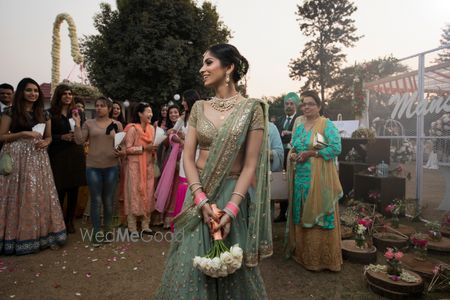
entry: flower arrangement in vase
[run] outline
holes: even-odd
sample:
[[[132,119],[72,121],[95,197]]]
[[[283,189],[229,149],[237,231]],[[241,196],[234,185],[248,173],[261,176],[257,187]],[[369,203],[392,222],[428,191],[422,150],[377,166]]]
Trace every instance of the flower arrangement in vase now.
[[[355,242],[357,247],[361,249],[364,249],[367,242],[367,245],[370,249],[372,245],[371,234],[371,230],[373,222],[371,219],[366,217],[367,218],[363,218],[359,219],[355,225],[354,229],[355,235]]]
[[[392,204],[387,205],[385,209],[386,212],[392,214],[391,225],[393,228],[399,228],[400,222],[399,216],[401,212],[404,207],[404,203],[403,201],[399,199],[395,199]]]
[[[411,243],[412,243],[414,247],[415,259],[423,261],[426,258],[427,252],[428,239],[427,239],[426,235],[425,235],[421,233],[417,233],[411,236]]]
[[[400,276],[402,272],[401,264],[400,260],[403,256],[404,254],[396,248],[395,247],[393,248],[387,248],[387,250],[384,255],[386,259],[387,265],[387,273],[391,279],[395,281],[400,279]]]
[[[433,241],[441,241],[442,237],[441,229],[441,225],[439,222],[435,221],[434,222],[430,222],[425,225],[429,230],[428,233],[429,238]]]

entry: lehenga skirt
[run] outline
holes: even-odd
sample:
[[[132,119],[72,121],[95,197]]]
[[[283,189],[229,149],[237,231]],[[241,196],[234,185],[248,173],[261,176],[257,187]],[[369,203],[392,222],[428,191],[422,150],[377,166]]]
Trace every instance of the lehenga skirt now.
[[[2,152],[9,153],[13,161],[13,172],[6,176],[0,176],[0,253],[21,255],[37,252],[52,245],[63,245],[66,240],[66,231],[63,217],[54,182],[48,155],[46,150],[36,150],[35,145],[36,140],[29,139],[4,144]]]
[[[212,240],[208,226],[200,221],[198,226],[188,232],[178,231],[176,223],[171,246],[167,259],[161,285],[155,299],[267,299],[265,288],[258,267],[248,267],[243,264],[241,268],[234,273],[222,278],[212,278],[193,267],[193,257],[198,256],[204,256],[212,246]],[[238,244],[241,248],[245,248],[247,229],[248,202],[244,199],[240,205],[240,211],[237,217],[233,221],[230,234],[224,241],[228,247]],[[224,208],[230,198],[236,184],[236,179],[231,178],[226,180],[218,193],[218,197],[215,202],[219,208]]]
[[[312,228],[305,228],[301,225],[295,225],[295,251],[293,254],[293,259],[305,268],[312,271],[318,271],[327,269],[333,271],[340,271],[343,263],[341,248],[341,238],[338,208],[336,204],[336,209],[334,215],[334,229],[324,229],[316,227]]]

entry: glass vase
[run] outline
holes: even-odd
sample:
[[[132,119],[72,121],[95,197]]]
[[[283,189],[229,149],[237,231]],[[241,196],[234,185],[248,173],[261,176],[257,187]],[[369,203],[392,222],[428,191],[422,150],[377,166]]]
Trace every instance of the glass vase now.
[[[428,233],[429,236],[431,240],[436,241],[440,241],[442,239],[442,235],[440,231],[430,230]]]
[[[415,244],[414,249],[414,258],[417,260],[422,261],[426,260],[427,254],[427,249],[426,247],[416,246]]]
[[[387,264],[387,274],[389,275],[400,276],[402,271],[401,268],[400,262],[396,260],[392,260],[394,261],[388,261]]]
[[[391,222],[391,226],[394,228],[399,228],[400,222],[400,220],[397,214],[394,214],[392,217]]]
[[[355,238],[355,242],[357,247],[361,249],[363,249],[365,245],[365,236],[360,234],[357,234]]]

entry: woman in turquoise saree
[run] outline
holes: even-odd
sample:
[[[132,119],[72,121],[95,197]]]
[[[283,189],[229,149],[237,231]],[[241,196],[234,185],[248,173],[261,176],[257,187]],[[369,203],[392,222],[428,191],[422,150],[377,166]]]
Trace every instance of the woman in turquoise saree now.
[[[342,190],[335,164],[335,159],[341,151],[341,140],[338,130],[330,120],[320,115],[321,103],[319,96],[313,91],[302,92],[302,100],[301,107],[304,115],[297,119],[294,125],[293,134],[291,142],[292,146],[289,156],[288,172],[290,177],[289,184],[289,204],[287,228],[287,255],[307,269],[315,271],[326,269],[333,271],[340,271],[342,264],[340,224],[337,201],[342,197]],[[319,134],[325,138],[325,144],[318,148],[316,140]]]
[[[269,170],[267,105],[258,100],[245,98],[236,91],[237,82],[244,76],[248,68],[248,62],[233,45],[219,44],[209,48],[203,58],[203,65],[200,71],[206,87],[214,88],[216,97],[209,101],[197,101],[192,109],[189,122],[189,129],[184,148],[184,165],[189,185],[182,211],[174,220],[174,236],[166,263],[164,275],[156,299],[267,299],[264,284],[257,266],[260,259],[270,256],[272,252],[272,244],[269,205],[268,174]],[[212,233],[208,224],[212,218],[216,220],[222,233],[224,242],[228,247],[237,244],[243,249],[244,256],[241,268],[226,277],[212,278],[193,267],[193,257],[198,256],[205,256],[212,245]],[[210,205],[215,203],[220,210],[229,206],[231,202],[240,209],[236,216],[226,211],[219,219],[213,213]],[[209,200],[204,204],[196,205],[198,197],[204,192]],[[195,151],[198,145],[200,152],[199,158],[195,162]],[[251,186],[251,197],[245,196]]]

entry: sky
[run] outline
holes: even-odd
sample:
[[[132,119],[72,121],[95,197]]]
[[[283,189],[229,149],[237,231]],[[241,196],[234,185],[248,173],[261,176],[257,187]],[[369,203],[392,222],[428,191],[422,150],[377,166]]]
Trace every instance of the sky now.
[[[249,61],[250,67],[248,78],[248,92],[251,97],[276,96],[300,89],[302,83],[289,78],[289,62],[298,57],[306,40],[300,31],[295,12],[302,0],[211,0],[216,6],[222,21],[231,29],[233,37],[231,41]],[[70,14],[76,23],[78,37],[97,33],[93,25],[93,17],[99,10],[99,3],[104,2],[110,3],[115,9],[115,1],[83,0],[0,0],[0,31],[2,39],[0,46],[0,82],[7,82],[15,86],[24,77],[31,77],[40,83],[51,81],[51,44],[53,23],[57,14],[65,12]],[[353,48],[345,50],[348,65],[390,55],[401,58],[438,47],[443,28],[450,23],[450,0],[356,0],[357,11],[353,15],[358,35],[365,35]],[[67,78],[72,81],[79,81],[80,72],[70,56],[70,48],[67,27],[65,23],[61,28],[61,80]],[[416,60],[410,60],[412,66],[416,65]],[[428,61],[433,57],[427,56]]]

